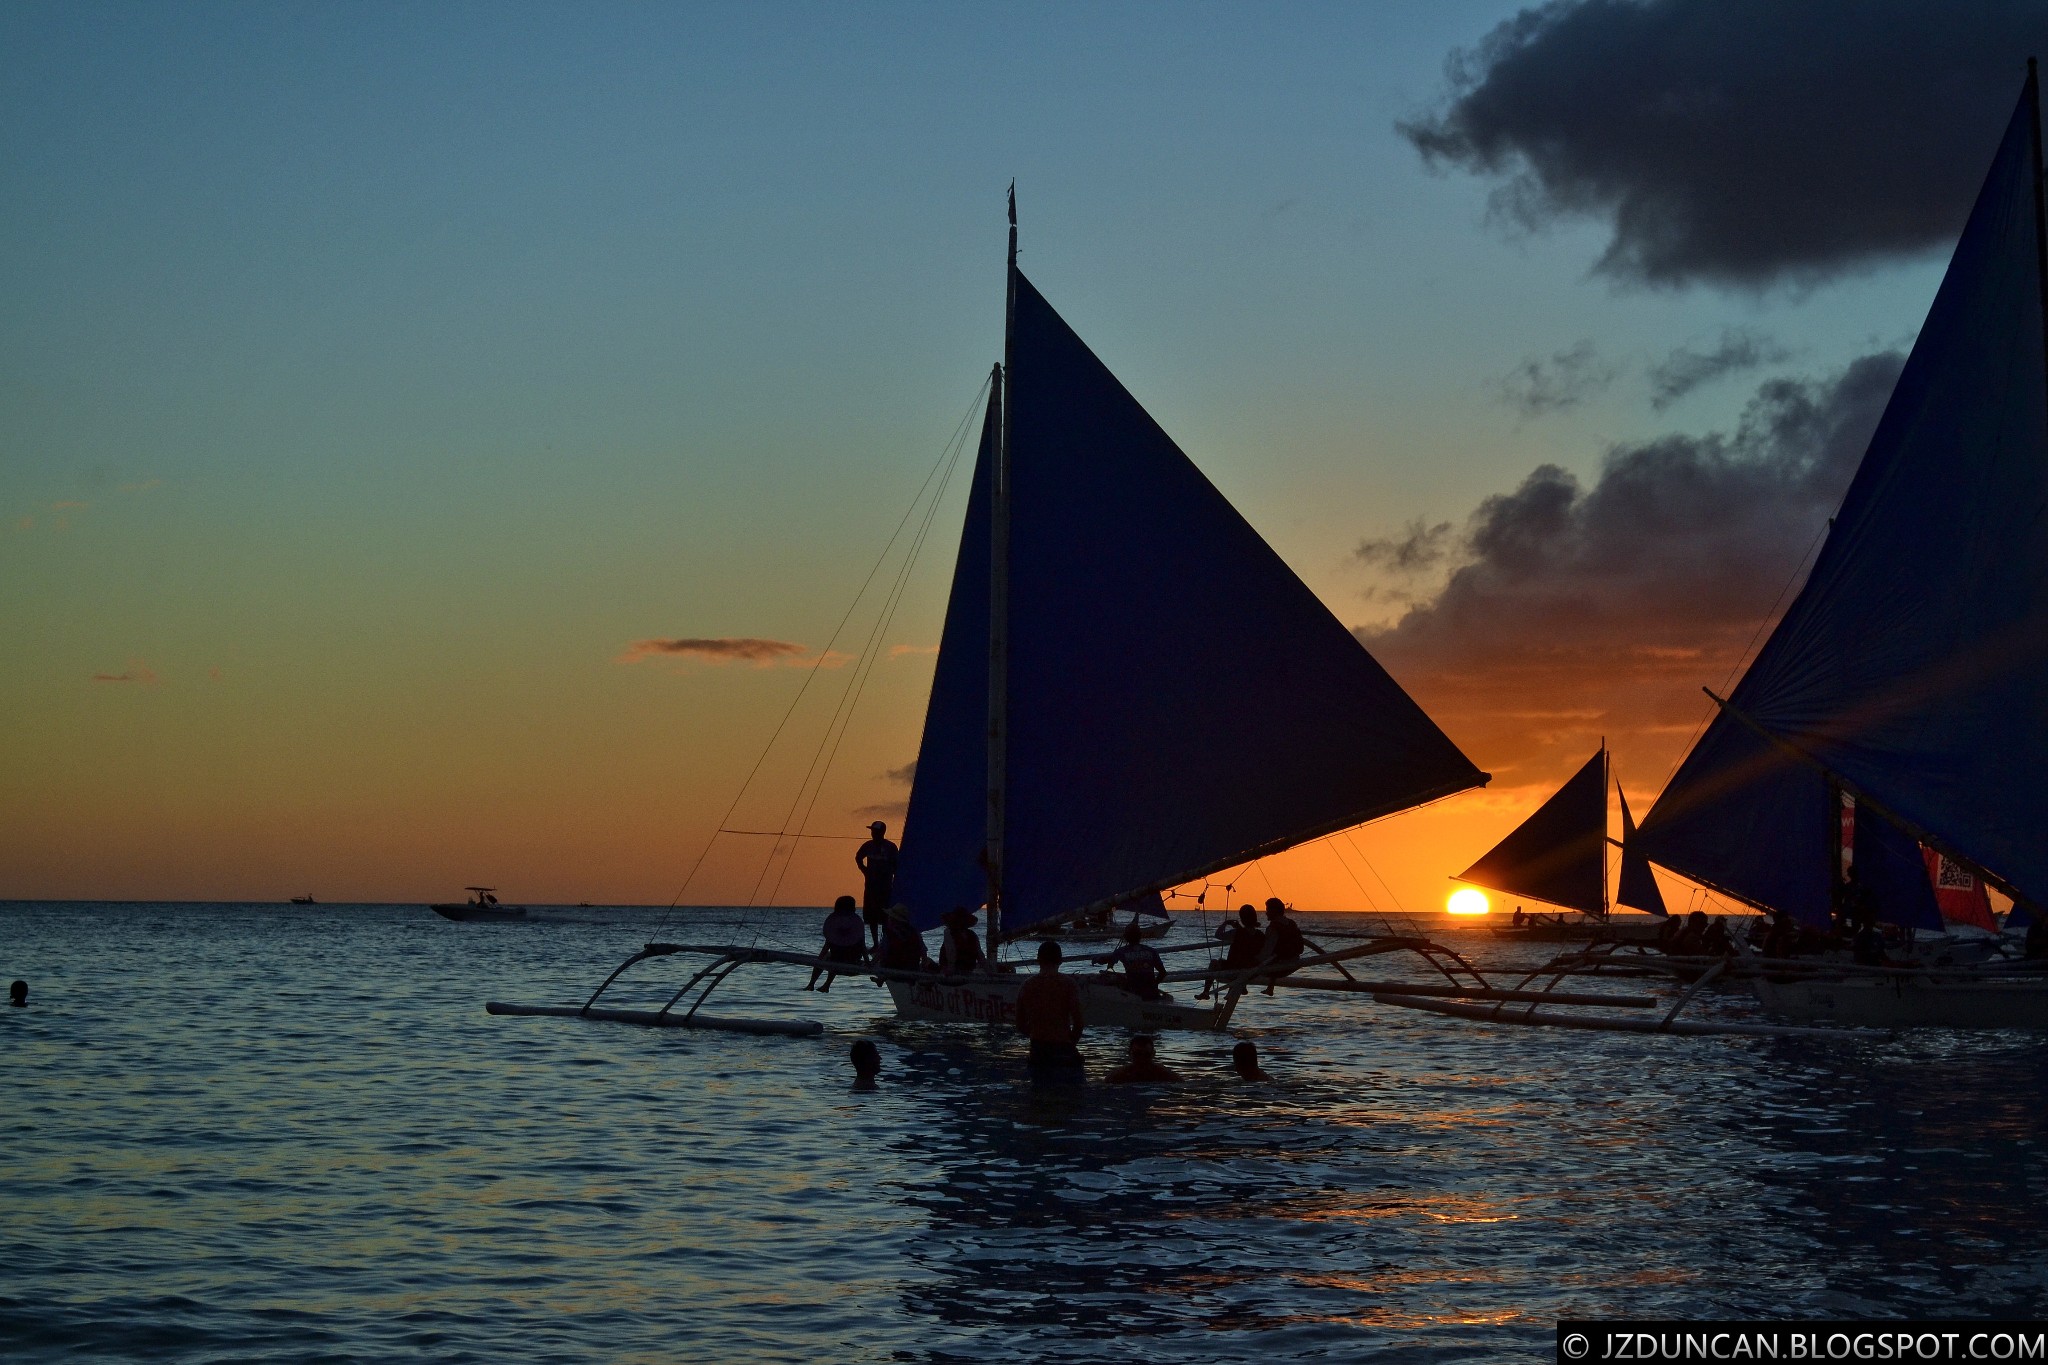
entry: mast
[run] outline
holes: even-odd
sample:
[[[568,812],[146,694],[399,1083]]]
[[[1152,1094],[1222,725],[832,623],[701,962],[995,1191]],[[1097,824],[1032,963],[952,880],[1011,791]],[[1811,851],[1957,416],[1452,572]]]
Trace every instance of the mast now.
[[[1007,785],[1007,670],[1010,501],[1010,402],[1004,386],[1009,373],[1016,295],[1017,221],[1013,180],[1008,195],[1009,226],[1003,361],[992,376],[992,395],[998,405],[998,439],[991,475],[989,666],[987,742],[987,802],[984,852],[989,886],[987,952],[993,963],[1000,945],[1005,862],[1005,804]]]
[[[2048,355],[2048,199],[2044,199],[2042,134],[2038,76],[2036,59],[2030,56],[2028,62],[2027,98],[2030,106],[2036,218],[2037,263],[2040,277],[2044,350]],[[2044,367],[2044,383],[2048,383],[2048,367]]]
[[[1609,892],[1605,865],[1607,841],[1605,794],[1612,784],[1611,757],[1603,735],[1601,753],[1602,774],[1601,789],[1601,839],[1600,843],[1602,867],[1601,886],[1601,912],[1599,918],[1604,922],[1611,916],[1613,902]]]

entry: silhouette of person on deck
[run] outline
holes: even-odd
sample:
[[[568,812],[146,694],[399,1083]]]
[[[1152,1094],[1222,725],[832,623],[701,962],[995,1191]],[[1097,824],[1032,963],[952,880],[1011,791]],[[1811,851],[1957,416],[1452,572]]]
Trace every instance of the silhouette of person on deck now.
[[[940,973],[949,976],[969,975],[982,965],[985,956],[979,940],[973,931],[979,919],[965,907],[956,907],[941,918],[945,928],[938,963]]]
[[[859,965],[867,956],[867,940],[862,918],[851,896],[840,896],[824,922],[822,957],[829,962]],[[817,989],[821,993],[828,992],[837,973],[824,966],[815,967],[805,990]],[[818,983],[821,974],[825,977],[825,983],[821,988]]]
[[[1267,982],[1265,994],[1274,994],[1274,982],[1295,970],[1306,948],[1301,929],[1290,917],[1283,902],[1274,896],[1266,901],[1268,922],[1263,960],[1274,969],[1264,975]]]
[[[871,837],[855,852],[854,861],[864,878],[863,910],[865,922],[872,935],[874,947],[879,948],[888,910],[894,902],[893,885],[900,857],[898,846],[886,838],[886,823],[878,820],[870,824]]]
[[[1122,945],[1108,956],[1107,965],[1123,967],[1122,979],[1111,978],[1117,985],[1142,999],[1156,999],[1160,996],[1159,982],[1165,973],[1165,965],[1158,951],[1143,941],[1142,929],[1134,920],[1124,931]]]

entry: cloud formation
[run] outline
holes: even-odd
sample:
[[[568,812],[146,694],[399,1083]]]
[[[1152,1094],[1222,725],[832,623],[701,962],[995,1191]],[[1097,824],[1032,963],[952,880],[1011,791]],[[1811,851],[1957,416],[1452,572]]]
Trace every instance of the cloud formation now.
[[[1491,210],[1496,218],[1531,230],[1568,217],[1605,222],[1613,234],[1595,269],[1620,284],[1668,287],[1702,283],[1755,290],[1786,282],[1797,285],[1946,246],[1959,230],[2024,78],[2024,60],[2048,40],[2048,0],[1981,0],[1964,6],[1900,0],[1789,4],[1779,0],[1553,0],[1519,13],[1448,61],[1449,97],[1434,113],[1396,125],[1428,162],[1498,179]]]
[[[1391,626],[1359,629],[1359,637],[1480,764],[1508,786],[1560,778],[1607,736],[1623,769],[1651,790],[1661,782],[1700,715],[1702,684],[1721,685],[1784,598],[1789,581],[1848,485],[1904,359],[1889,352],[1863,357],[1836,374],[1816,379],[1772,379],[1758,386],[1733,432],[1668,436],[1610,449],[1591,488],[1556,464],[1537,467],[1513,490],[1485,498],[1453,536],[1422,528],[1429,550],[1410,556],[1413,605]],[[1401,592],[1398,549],[1373,561]],[[1433,592],[1421,580],[1449,568]]]
[[[1726,376],[1790,359],[1791,351],[1765,334],[1749,328],[1727,328],[1710,350],[1681,346],[1648,370],[1652,405],[1660,411],[1696,389]]]
[[[634,641],[617,657],[617,662],[634,663],[649,659],[673,658],[697,659],[721,665],[735,662],[750,663],[758,667],[771,667],[779,664],[796,667],[819,666],[836,669],[851,661],[854,656],[830,650],[822,656],[810,656],[806,646],[797,643],[753,637],[682,637],[678,638],[653,638]]]
[[[98,683],[123,683],[147,686],[159,685],[160,679],[152,669],[138,662],[131,662],[126,671],[118,674],[108,673],[96,673],[91,676],[91,681]]]
[[[1499,397],[1526,417],[1535,417],[1570,409],[1605,390],[1620,375],[1619,367],[1601,359],[1592,340],[1586,339],[1547,357],[1529,358],[1498,383]]]
[[[914,781],[917,762],[914,758],[912,761],[902,766],[886,769],[883,775],[887,781],[906,786],[911,785]]]
[[[925,645],[899,644],[890,645],[887,656],[892,659],[910,656],[935,656],[941,647],[937,644]]]

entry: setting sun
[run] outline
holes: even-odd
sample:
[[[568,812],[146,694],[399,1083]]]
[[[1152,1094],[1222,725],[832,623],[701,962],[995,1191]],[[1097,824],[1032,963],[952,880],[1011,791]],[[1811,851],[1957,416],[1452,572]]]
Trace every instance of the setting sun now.
[[[1484,893],[1474,888],[1467,887],[1452,891],[1447,902],[1447,913],[1454,915],[1484,915],[1489,913],[1490,907],[1488,899]]]

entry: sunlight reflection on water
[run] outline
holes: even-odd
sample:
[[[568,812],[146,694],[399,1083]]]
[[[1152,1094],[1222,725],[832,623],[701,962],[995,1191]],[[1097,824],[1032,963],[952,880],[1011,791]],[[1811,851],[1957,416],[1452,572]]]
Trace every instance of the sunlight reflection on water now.
[[[1190,1079],[1176,1090],[1032,1092],[1010,1039],[887,1018],[886,997],[856,978],[817,998],[775,975],[737,978],[718,997],[721,1013],[801,1014],[829,1024],[823,1040],[690,1034],[483,1015],[482,1000],[577,1001],[648,933],[648,922],[455,926],[417,909],[0,905],[1,971],[31,980],[33,1007],[4,1013],[0,1343],[14,1355],[298,1360],[397,1356],[437,1360],[908,1359],[1350,1359],[1370,1349],[1423,1360],[1546,1358],[1558,1315],[2042,1315],[2048,1312],[2048,1256],[2040,1247],[2048,1041],[1932,1034],[1856,1046],[1487,1029],[1305,993],[1250,1001],[1240,1019],[1279,1081],[1248,1089],[1228,1079],[1226,1040],[1173,1036],[1162,1050]],[[844,1050],[859,1035],[881,1042],[887,1069],[876,1093],[849,1092]],[[763,940],[808,946],[813,914],[762,915]],[[1499,960],[1482,929],[1454,941]],[[1099,1067],[1119,1045],[1105,1035],[1087,1047]]]

